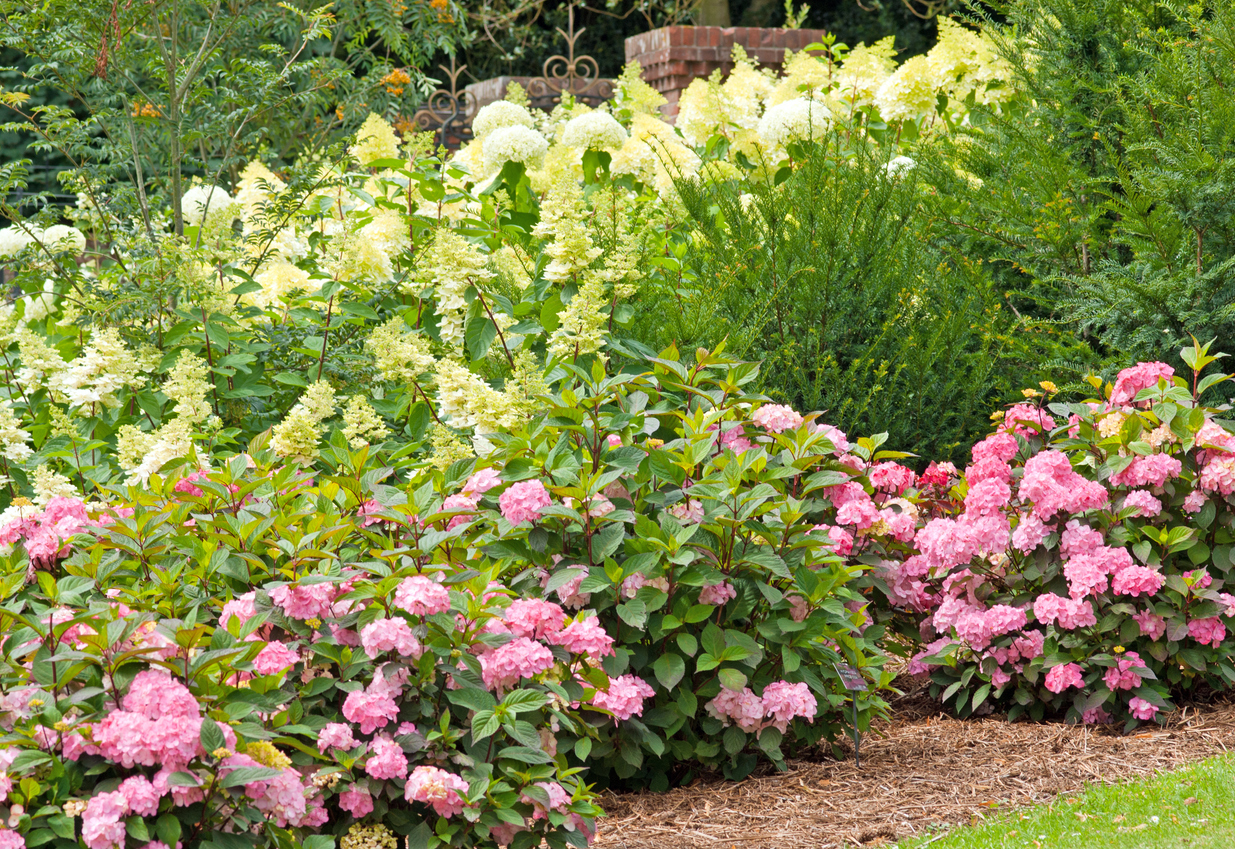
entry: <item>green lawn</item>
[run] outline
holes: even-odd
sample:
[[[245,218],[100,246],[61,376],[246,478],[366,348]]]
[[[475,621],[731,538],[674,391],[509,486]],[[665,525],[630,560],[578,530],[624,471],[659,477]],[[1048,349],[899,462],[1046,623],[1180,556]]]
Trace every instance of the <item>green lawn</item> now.
[[[899,843],[899,849],[998,849],[1160,849],[1180,847],[1191,849],[1230,849],[1235,846],[1235,756],[1221,756],[1148,780],[1122,785],[1095,786],[1083,793],[1062,797],[1052,804],[996,815],[980,826],[958,828],[944,837],[930,834]]]

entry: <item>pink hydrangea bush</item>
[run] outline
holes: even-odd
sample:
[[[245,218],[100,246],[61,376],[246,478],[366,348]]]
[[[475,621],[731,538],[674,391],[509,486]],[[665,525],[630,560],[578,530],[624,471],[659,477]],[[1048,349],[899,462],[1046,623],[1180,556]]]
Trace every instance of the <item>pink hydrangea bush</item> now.
[[[248,834],[254,847],[296,845],[378,824],[423,846],[578,845],[595,834],[595,796],[558,750],[598,736],[596,724],[636,715],[648,690],[631,695],[602,668],[615,643],[593,611],[573,610],[510,588],[505,570],[480,550],[497,538],[471,537],[441,506],[461,482],[429,466],[417,467],[402,490],[381,489],[384,514],[440,518],[370,524],[361,508],[374,492],[342,497],[335,483],[302,481],[293,488],[268,452],[255,451],[252,470],[246,462],[192,482],[201,489],[243,492],[243,502],[188,500],[175,478],[153,480],[98,520],[54,502],[23,526],[20,541],[32,539],[42,521],[64,530],[35,582],[26,583],[26,570],[41,551],[16,545],[7,556],[8,575],[18,594],[0,618],[3,640],[0,668],[0,773],[8,781],[14,839],[40,845],[80,818],[79,843],[87,849],[120,849],[155,842],[190,849]],[[496,470],[479,470],[468,485],[482,499],[498,486]],[[501,515],[494,499],[482,509]]]
[[[834,664],[854,664],[873,686],[860,700],[862,725],[884,705],[877,690],[891,681],[875,645],[883,629],[868,626],[867,599],[857,588],[868,565],[841,561],[856,539],[876,526],[910,531],[917,516],[913,505],[899,496],[917,477],[871,440],[853,440],[814,416],[743,393],[755,369],[706,352],[688,366],[670,352],[633,379],[577,388],[569,408],[557,407],[485,460],[509,472],[484,496],[469,532],[480,545],[501,535],[502,541],[483,550],[519,573],[510,586],[540,593],[541,600],[515,599],[501,624],[510,641],[481,657],[483,678],[493,689],[507,689],[523,670],[539,671],[553,661],[534,641],[578,648],[599,661],[608,682],[580,705],[598,735],[573,740],[573,757],[589,769],[589,780],[659,787],[703,764],[741,778],[764,757],[781,764],[785,755],[847,734],[846,697]],[[725,712],[734,693],[757,694],[750,718]],[[702,403],[699,392],[711,393],[714,403]],[[636,415],[629,412],[634,397],[641,397]]]
[[[1014,716],[1063,715],[1074,721],[1147,720],[1170,707],[1172,695],[1201,684],[1224,688],[1235,682],[1235,670],[1226,641],[1235,615],[1235,597],[1227,584],[1232,566],[1234,502],[1223,471],[1235,456],[1235,437],[1212,410],[1199,406],[1193,392],[1214,383],[1200,372],[1212,359],[1200,345],[1182,352],[1195,373],[1184,378],[1163,363],[1142,363],[1122,371],[1102,397],[1079,404],[1018,404],[994,433],[972,447],[972,461],[948,491],[920,486],[909,493],[922,517],[911,542],[870,538],[854,552],[881,558],[880,587],[897,617],[910,616],[925,647],[911,660],[910,672],[931,677],[931,690],[964,715],[998,705]]]

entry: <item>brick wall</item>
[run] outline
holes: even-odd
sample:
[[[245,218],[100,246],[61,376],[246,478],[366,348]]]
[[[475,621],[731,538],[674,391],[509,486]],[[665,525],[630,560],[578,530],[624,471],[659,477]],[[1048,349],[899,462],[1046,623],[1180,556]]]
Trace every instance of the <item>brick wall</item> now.
[[[677,114],[680,95],[694,78],[708,76],[717,70],[727,73],[732,68],[731,54],[734,44],[742,46],[748,55],[760,65],[777,69],[783,64],[785,49],[799,51],[808,45],[819,41],[827,32],[820,30],[791,30],[767,28],[670,26],[627,38],[625,42],[626,61],[638,61],[643,69],[643,79],[665,96],[668,102],[662,111],[670,122]]]

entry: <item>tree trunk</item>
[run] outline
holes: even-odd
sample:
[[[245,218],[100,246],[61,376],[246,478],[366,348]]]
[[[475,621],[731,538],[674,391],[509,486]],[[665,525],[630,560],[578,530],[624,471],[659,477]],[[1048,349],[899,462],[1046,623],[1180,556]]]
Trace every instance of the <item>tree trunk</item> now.
[[[731,19],[728,0],[701,0],[695,22],[699,26],[714,26],[727,27],[731,26]]]

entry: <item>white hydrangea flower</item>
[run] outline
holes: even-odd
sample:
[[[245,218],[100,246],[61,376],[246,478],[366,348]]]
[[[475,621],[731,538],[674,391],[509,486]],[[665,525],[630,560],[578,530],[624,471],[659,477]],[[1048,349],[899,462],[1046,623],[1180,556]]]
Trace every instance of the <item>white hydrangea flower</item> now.
[[[817,138],[826,132],[831,122],[831,114],[823,103],[805,98],[796,98],[769,108],[759,122],[758,135],[763,142],[770,147],[781,147],[794,140]]]
[[[483,141],[483,153],[485,169],[488,174],[500,170],[506,162],[517,162],[529,166],[539,163],[548,149],[548,143],[544,136],[536,130],[520,125],[514,125],[493,130]]]
[[[884,167],[885,172],[889,177],[894,179],[912,170],[916,167],[916,161],[909,157],[901,155],[895,157],[888,162]]]
[[[87,242],[83,233],[74,227],[66,225],[53,225],[42,232],[40,240],[48,251],[55,253],[65,251],[79,253],[85,250]]]
[[[32,234],[17,224],[0,230],[0,257],[9,257],[14,256],[32,242]]]
[[[563,128],[561,140],[565,145],[582,150],[594,150],[613,151],[619,149],[627,140],[627,133],[618,121],[606,112],[594,111],[570,119]]]
[[[496,101],[480,108],[472,122],[472,130],[475,140],[483,140],[496,130],[507,127],[520,126],[532,129],[535,125],[534,118],[527,109],[520,105],[506,101]]]
[[[28,295],[21,300],[24,305],[22,320],[26,322],[37,322],[48,316],[53,310],[55,306],[55,297],[54,280],[48,278],[44,283],[42,293]]]
[[[927,56],[915,56],[907,61],[882,83],[874,99],[882,118],[888,122],[921,119],[937,109],[937,96],[936,79]]]
[[[205,184],[192,186],[183,196],[181,202],[182,213],[185,223],[190,226],[201,226],[207,217],[213,220],[222,220],[225,215],[234,218],[236,214],[235,200],[222,188]]]
[[[261,286],[261,290],[249,292],[242,296],[242,301],[262,309],[280,308],[288,297],[313,289],[309,273],[282,259],[275,259],[264,264],[262,268],[254,277],[254,281]]]

